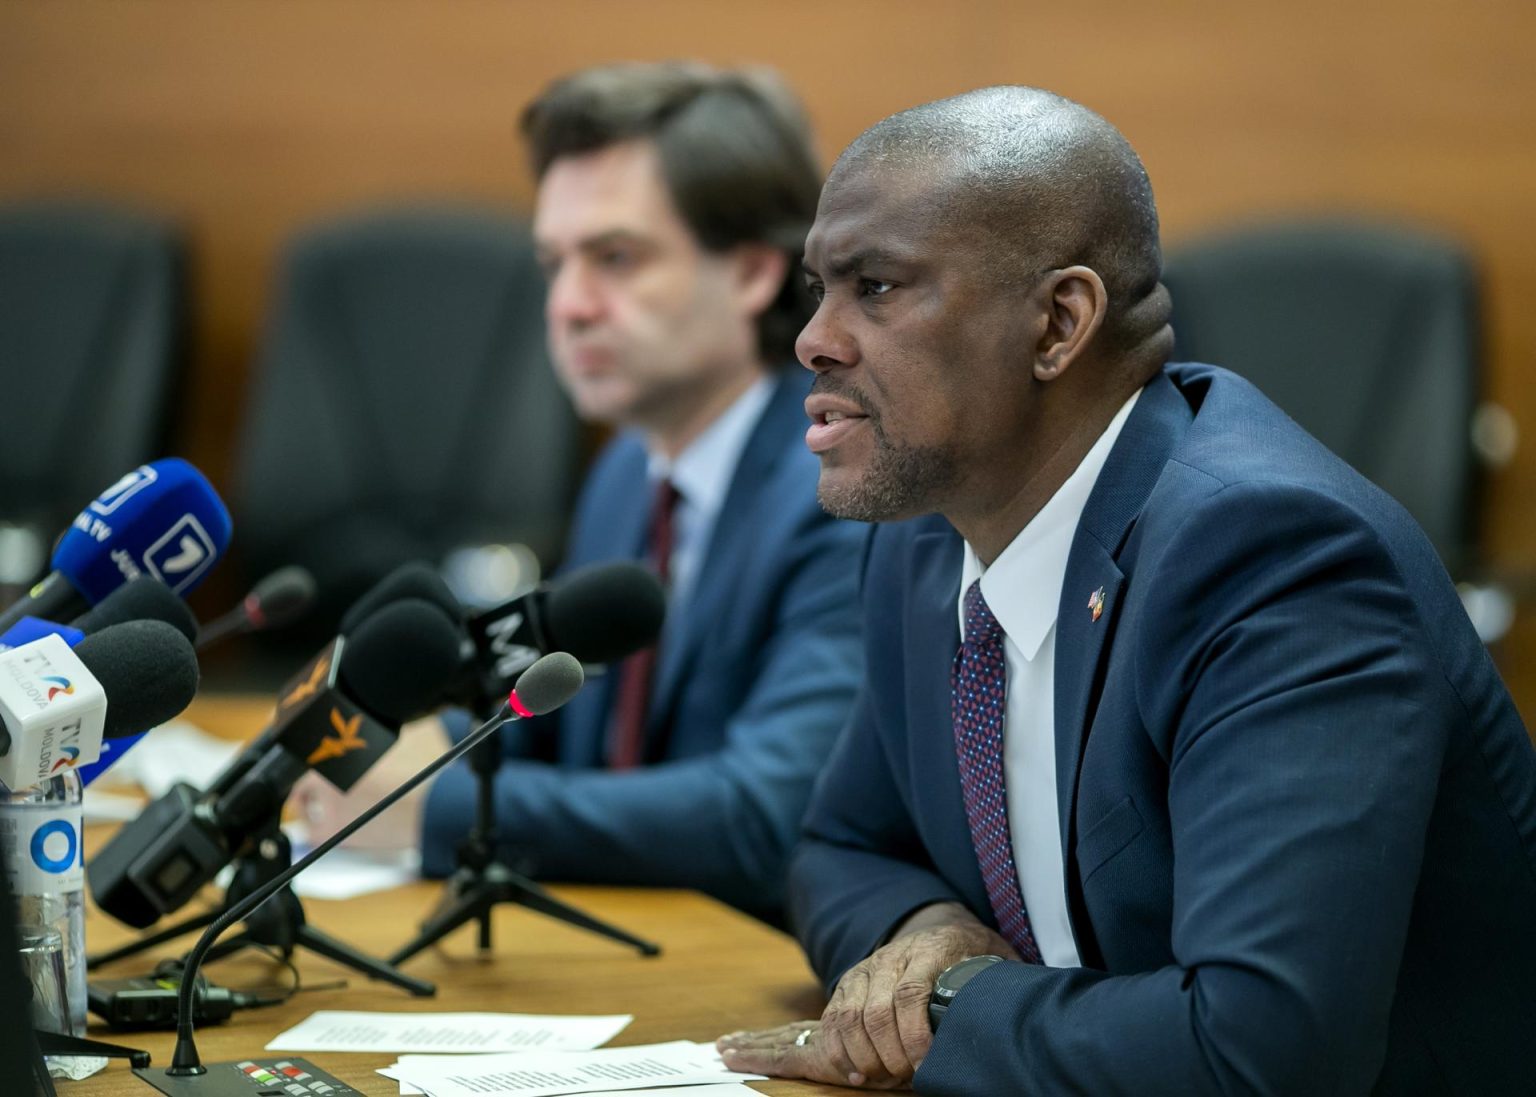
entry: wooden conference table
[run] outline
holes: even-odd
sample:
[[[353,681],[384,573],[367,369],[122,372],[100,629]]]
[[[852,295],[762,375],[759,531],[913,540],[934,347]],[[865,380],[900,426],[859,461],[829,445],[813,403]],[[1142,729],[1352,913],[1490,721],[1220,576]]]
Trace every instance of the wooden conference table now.
[[[225,1024],[198,1029],[197,1046],[205,1063],[249,1058],[273,1036],[318,1010],[634,1014],[634,1021],[613,1041],[613,1046],[687,1039],[705,1041],[738,1028],[760,1028],[819,1014],[823,1002],[816,982],[793,939],[700,894],[680,891],[564,886],[550,890],[581,909],[661,945],[662,955],[646,959],[630,948],[519,907],[503,906],[495,913],[492,953],[478,956],[475,927],[467,926],[402,965],[402,970],[438,985],[435,998],[418,998],[302,951],[293,956],[305,985],[347,980],[345,989],[303,991],[279,1006],[238,1012]],[[375,956],[387,955],[409,938],[441,893],[437,883],[421,882],[345,901],[304,900],[310,923]],[[395,1054],[299,1053],[366,1094],[394,1097],[398,1084],[373,1072],[395,1060]],[[194,705],[187,718],[212,731],[245,737],[260,727],[271,701],[208,699]],[[218,985],[243,988],[291,983],[287,968],[249,951],[215,964],[208,973]],[[57,1083],[61,1097],[154,1093],[115,1059],[106,1070],[85,1081]],[[170,1032],[114,1033],[94,1018],[88,1035],[150,1051],[156,1068],[169,1064],[175,1037]],[[91,907],[87,924],[91,951],[104,951],[137,935]],[[196,939],[190,937],[99,971],[93,979],[147,974],[156,958],[178,954]],[[752,1083],[762,1093],[783,1095],[848,1094],[848,1089],[780,1081]]]

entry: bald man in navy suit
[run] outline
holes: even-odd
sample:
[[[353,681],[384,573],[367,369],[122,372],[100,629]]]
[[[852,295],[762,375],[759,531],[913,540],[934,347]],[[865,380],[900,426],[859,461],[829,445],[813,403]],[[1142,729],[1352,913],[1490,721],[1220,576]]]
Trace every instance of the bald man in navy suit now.
[[[1500,1094],[1532,1091],[1536,993],[1536,751],[1428,541],[1400,507],[1305,434],[1248,383],[1215,366],[1175,365],[1152,192],[1139,159],[1114,127],[1080,105],[1032,88],[989,88],[884,120],[845,151],[824,188],[804,263],[819,306],[797,349],[817,378],[807,402],[824,506],[867,522],[929,515],[875,531],[862,571],[867,671],[859,702],[817,788],[791,872],[791,918],[832,999],[821,1019],[720,1039],[729,1066],[783,1076],[935,1094]]]

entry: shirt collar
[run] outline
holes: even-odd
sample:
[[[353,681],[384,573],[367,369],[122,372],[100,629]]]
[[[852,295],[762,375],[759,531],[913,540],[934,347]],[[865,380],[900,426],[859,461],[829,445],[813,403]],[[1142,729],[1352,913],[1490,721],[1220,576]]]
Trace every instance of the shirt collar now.
[[[773,389],[773,377],[763,376],[744,392],[673,460],[654,450],[648,451],[648,476],[653,483],[668,477],[679,494],[681,503],[701,514],[713,514],[722,506],[737,464],[755,425],[769,400]]]
[[[969,542],[965,544],[962,570],[960,615],[962,634],[964,629],[964,593],[979,576],[983,596],[1004,631],[1027,661],[1033,661],[1056,620],[1071,544],[1089,496],[1130,413],[1140,395],[1140,389],[1126,401],[1068,479],[989,567],[984,568]]]

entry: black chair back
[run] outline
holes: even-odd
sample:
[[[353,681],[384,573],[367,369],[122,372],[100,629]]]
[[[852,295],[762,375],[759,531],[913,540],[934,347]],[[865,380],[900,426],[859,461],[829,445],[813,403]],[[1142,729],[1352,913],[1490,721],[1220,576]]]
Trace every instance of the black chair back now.
[[[1479,465],[1470,434],[1481,386],[1477,280],[1469,259],[1457,246],[1413,228],[1340,221],[1312,221],[1258,227],[1225,233],[1170,250],[1164,281],[1172,292],[1178,358],[1222,365],[1248,378],[1313,435],[1401,502],[1426,531],[1453,575],[1473,561]]]
[[[559,556],[578,469],[580,428],[547,362],[542,305],[545,291],[526,225],[509,217],[472,210],[417,209],[359,217],[317,228],[294,243],[280,273],[271,331],[259,360],[245,428],[235,500],[240,559],[251,580],[285,564],[300,563],[316,574],[322,601],[307,633],[324,632],[352,600],[401,562],[418,559],[436,561],[459,545],[514,542],[529,545],[547,567]]]

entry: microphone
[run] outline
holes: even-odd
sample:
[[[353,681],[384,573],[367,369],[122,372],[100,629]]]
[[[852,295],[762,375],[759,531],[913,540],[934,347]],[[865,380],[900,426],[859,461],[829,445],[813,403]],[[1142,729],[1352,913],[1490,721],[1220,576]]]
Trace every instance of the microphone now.
[[[73,650],[61,636],[49,636],[0,654],[0,782],[13,790],[32,785],[99,758],[103,739],[135,735],[182,712],[195,695],[198,682],[197,658],[185,636],[171,626],[159,621],[131,621],[113,625],[82,639]]]
[[[510,601],[471,617],[467,623],[476,651],[476,673],[459,699],[475,707],[503,694],[510,683],[544,653],[564,650],[585,664],[605,664],[654,644],[661,630],[666,610],[665,593],[655,574],[634,562],[611,562],[581,568]]]
[[[499,702],[522,672],[543,654],[565,651],[584,664],[602,664],[627,656],[657,641],[666,610],[664,589],[654,574],[636,563],[623,561],[589,565],[469,618],[466,623],[473,648],[465,653],[463,671],[442,699],[480,711]],[[412,597],[430,601],[457,619],[463,611],[443,580],[430,565],[418,562],[400,566],[355,603],[342,618],[342,632],[393,598]]]
[[[461,609],[442,581],[428,565],[421,563],[409,563],[399,567],[377,583],[348,608],[339,625],[341,636],[353,634],[363,622],[386,606],[397,601],[415,599],[429,603],[438,608],[458,632],[461,651],[467,653],[473,646],[461,627]],[[223,772],[210,788],[210,792],[222,794],[239,774],[234,766]],[[275,729],[269,728],[251,741],[250,748],[265,747],[275,736]]]
[[[61,636],[72,648],[89,633],[95,633],[114,625],[139,620],[157,620],[171,626],[190,641],[196,636],[197,624],[190,610],[162,582],[143,576],[118,588],[85,614],[66,625],[26,616],[0,637],[0,651],[20,646],[49,635]],[[75,767],[82,786],[87,786],[140,740],[148,729],[147,725],[137,733],[102,740],[97,761],[79,764]]]
[[[162,582],[145,576],[127,582],[84,613],[70,622],[71,627],[89,635],[118,624],[139,620],[153,620],[162,622],[174,628],[192,643],[198,635],[197,621],[183,600]]]
[[[204,625],[196,640],[196,648],[201,651],[233,635],[279,628],[298,620],[308,611],[314,602],[317,590],[315,579],[310,571],[302,566],[292,565],[274,571],[258,582],[235,608]]]
[[[161,581],[182,597],[199,583],[228,546],[232,523],[227,509],[205,477],[184,459],[166,458],[138,468],[118,480],[82,510],[53,551],[51,573],[14,604],[0,612],[0,633],[27,616],[56,620],[78,615],[125,583],[144,574]]]
[[[209,926],[188,955],[178,996],[177,1042],[171,1064],[164,1072],[169,1078],[184,1079],[208,1074],[197,1053],[193,1033],[193,1003],[199,967],[219,934],[246,917],[289,884],[293,878],[443,768],[457,760],[510,721],[553,711],[574,696],[584,682],[581,665],[572,655],[558,652],[544,656],[526,670],[499,710],[464,739],[348,823],[290,867],[228,909]],[[225,1092],[249,1094],[250,1080],[232,1073],[210,1077],[204,1087],[210,1096]],[[179,1092],[190,1092],[189,1082],[176,1083]]]
[[[119,623],[142,620],[160,621],[174,628],[190,642],[194,641],[198,631],[197,622],[190,609],[163,583],[145,576],[126,583],[70,624],[88,635]],[[76,767],[82,787],[88,787],[138,743],[159,721],[144,725],[137,733],[104,740],[97,761]]]
[[[414,561],[397,567],[356,600],[342,616],[339,627],[342,633],[346,634],[384,605],[402,598],[418,598],[432,603],[453,620],[462,620],[462,608],[436,570],[424,562]]]
[[[88,633],[97,632],[112,625],[140,619],[159,620],[175,628],[190,640],[196,637],[197,623],[187,606],[159,581],[143,577],[126,584],[110,594],[98,605],[66,625],[30,616],[24,617],[0,636],[0,651],[21,646],[48,635],[60,635],[73,647]]]
[[[249,843],[255,826],[276,814],[298,778],[311,768],[345,791],[392,745],[400,723],[434,709],[445,687],[460,667],[462,630],[433,604],[408,598],[387,605],[323,649],[284,687],[273,721],[215,781],[206,794],[180,782],[114,835],[87,866],[88,885],[99,907],[130,927],[143,928],[184,905]]]

